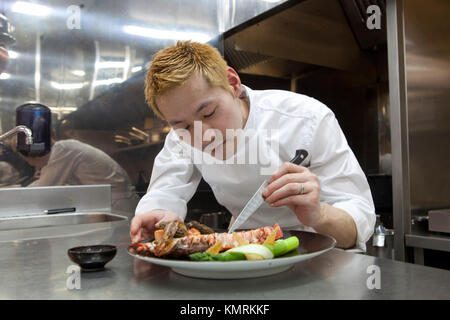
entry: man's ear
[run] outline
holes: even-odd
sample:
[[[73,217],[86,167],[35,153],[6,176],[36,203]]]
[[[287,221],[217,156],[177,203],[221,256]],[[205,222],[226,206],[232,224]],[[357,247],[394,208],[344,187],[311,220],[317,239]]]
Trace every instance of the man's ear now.
[[[235,98],[239,98],[242,92],[241,80],[240,80],[239,76],[235,70],[233,68],[229,67],[227,69],[227,74],[228,82],[232,89],[234,94]]]

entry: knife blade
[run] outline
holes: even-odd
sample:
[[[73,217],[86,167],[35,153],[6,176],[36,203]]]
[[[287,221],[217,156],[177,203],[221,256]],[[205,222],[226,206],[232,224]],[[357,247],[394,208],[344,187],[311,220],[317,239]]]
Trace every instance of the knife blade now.
[[[266,179],[247,203],[227,233],[231,233],[241,226],[245,222],[261,205],[264,201],[262,194],[264,190],[267,186],[270,179]],[[306,159],[308,155],[307,151],[303,149],[298,149],[300,150],[296,150],[296,153],[293,159],[289,161],[293,163],[299,165]]]

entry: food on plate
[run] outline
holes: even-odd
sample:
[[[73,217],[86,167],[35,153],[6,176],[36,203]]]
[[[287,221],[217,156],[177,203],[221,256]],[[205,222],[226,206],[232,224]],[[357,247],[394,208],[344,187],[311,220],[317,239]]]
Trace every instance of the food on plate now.
[[[164,237],[165,239],[178,238],[186,236],[188,231],[186,226],[183,222],[179,221],[172,221],[168,223],[163,222],[159,224],[159,230],[163,230]]]
[[[294,250],[299,246],[299,240],[295,235],[286,239],[275,240],[273,244],[246,244],[233,248],[221,253],[215,254],[208,252],[209,251],[195,253],[189,255],[189,259],[196,261],[225,261],[248,260],[260,260],[276,258]]]
[[[205,228],[193,228],[187,229],[181,221],[174,221],[164,225],[164,230],[155,230],[155,240],[145,243],[136,243],[129,245],[135,248],[136,254],[160,257],[182,257],[189,258],[189,255],[197,253],[205,253],[214,256],[221,256],[217,259],[223,261],[236,260],[235,257],[240,256],[246,258],[251,257],[258,258],[257,254],[262,252],[256,251],[240,252],[241,250],[234,252],[227,252],[227,250],[239,247],[243,245],[255,244],[260,245],[265,244],[265,248],[270,250],[271,246],[275,246],[277,242],[274,240],[282,238],[283,234],[277,223],[273,226],[268,226],[246,231],[236,232],[232,234],[224,233],[218,233],[202,234],[200,230],[205,230]],[[177,237],[181,234],[185,236]],[[268,239],[270,243],[265,243]],[[222,251],[226,252],[220,253]]]
[[[203,234],[210,234],[214,233],[214,230],[207,226],[197,221],[193,220],[194,221],[191,221],[186,224],[187,228],[194,228],[200,231],[202,235]]]
[[[212,254],[217,254],[221,251],[223,247],[222,246],[222,241],[218,241],[208,249],[205,252]]]
[[[191,229],[188,229],[186,236],[187,234],[187,236],[200,235],[201,233],[198,229],[194,228],[189,228]]]
[[[154,236],[155,240],[161,240],[164,234],[164,230],[162,229],[158,230],[157,229],[154,233]]]

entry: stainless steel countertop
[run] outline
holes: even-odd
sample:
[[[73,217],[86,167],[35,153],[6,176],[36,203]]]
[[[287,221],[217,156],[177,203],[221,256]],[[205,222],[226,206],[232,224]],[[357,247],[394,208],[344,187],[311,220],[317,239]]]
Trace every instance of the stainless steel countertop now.
[[[67,256],[67,250],[72,247],[93,244],[117,244],[128,241],[123,237],[128,237],[129,222],[118,227],[98,229],[94,232],[55,238],[51,238],[5,242],[0,243],[0,270],[2,271],[0,291],[0,299],[168,299],[172,300],[183,299],[321,299],[450,299],[450,272],[443,270],[347,252],[335,249],[313,259],[296,264],[291,270],[275,275],[261,278],[234,280],[212,280],[188,278],[174,273],[169,269],[135,259],[126,253],[126,246],[120,246],[116,256],[101,272],[81,273],[81,289],[68,290],[65,285],[69,275],[65,273],[68,267],[73,264]],[[367,280],[372,274],[367,272],[367,268],[372,265],[379,266],[381,273],[381,289],[368,289]]]

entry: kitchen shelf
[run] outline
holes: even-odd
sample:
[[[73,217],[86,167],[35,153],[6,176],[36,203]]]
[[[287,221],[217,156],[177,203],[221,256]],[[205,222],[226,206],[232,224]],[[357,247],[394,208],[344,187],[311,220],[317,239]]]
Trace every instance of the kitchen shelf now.
[[[436,250],[450,252],[450,235],[440,233],[436,233],[428,232],[420,230],[414,230],[409,234],[405,234],[405,245],[408,247],[412,247],[419,248]]]

